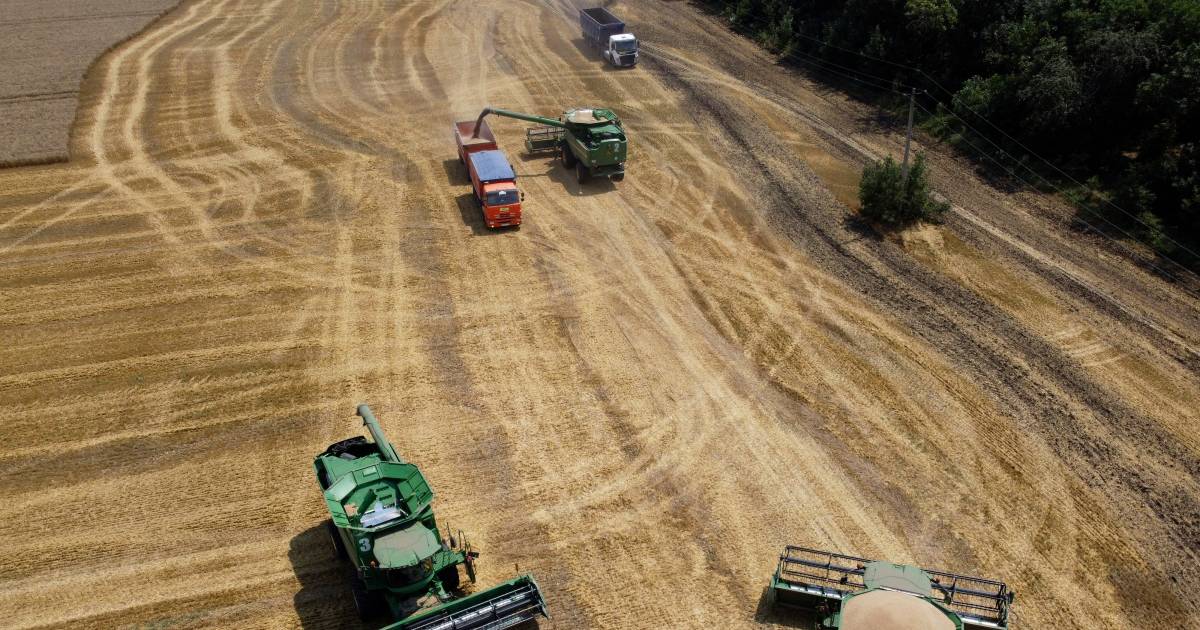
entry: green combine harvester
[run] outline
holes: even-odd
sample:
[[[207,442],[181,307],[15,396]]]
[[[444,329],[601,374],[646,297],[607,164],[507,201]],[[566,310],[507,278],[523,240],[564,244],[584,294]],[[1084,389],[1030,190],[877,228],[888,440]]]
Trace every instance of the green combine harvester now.
[[[782,555],[769,587],[769,595],[774,605],[791,607],[818,613],[821,628],[832,630],[1007,630],[1014,593],[1002,582],[865,559],[789,545]]]
[[[332,444],[314,460],[315,473],[331,516],[328,527],[337,556],[352,563],[356,571],[353,586],[354,601],[361,617],[366,621],[385,615],[395,621],[386,630],[502,630],[548,615],[542,594],[532,576],[526,574],[482,592],[464,596],[460,591],[460,565],[474,584],[476,553],[460,533],[456,536],[439,531],[432,508],[433,492],[419,469],[398,457],[367,405],[359,405],[357,410],[374,442],[358,436]]]
[[[531,153],[546,151],[557,153],[568,170],[575,169],[578,182],[582,184],[592,177],[605,177],[617,182],[624,179],[627,153],[627,140],[619,118],[612,110],[603,108],[577,108],[566,111],[557,119],[548,118],[488,107],[483,110],[477,120],[475,130],[476,136],[484,118],[490,114],[537,123],[543,126],[527,129],[525,147]]]

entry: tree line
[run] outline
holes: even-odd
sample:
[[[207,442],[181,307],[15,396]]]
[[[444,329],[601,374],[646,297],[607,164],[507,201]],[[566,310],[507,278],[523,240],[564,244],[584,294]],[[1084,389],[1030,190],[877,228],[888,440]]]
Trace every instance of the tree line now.
[[[905,92],[910,85],[924,90],[925,127],[964,147],[973,146],[1000,166],[1000,171],[1039,186],[1063,187],[1079,206],[1079,221],[1113,235],[1133,235],[1162,254],[1196,268],[1200,258],[1200,210],[1200,0],[713,0],[709,5],[723,12],[732,25],[790,60],[879,87]]]

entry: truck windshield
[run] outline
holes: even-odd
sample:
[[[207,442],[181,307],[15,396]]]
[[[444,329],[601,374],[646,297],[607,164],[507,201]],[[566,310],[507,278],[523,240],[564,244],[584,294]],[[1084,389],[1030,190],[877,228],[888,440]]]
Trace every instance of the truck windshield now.
[[[515,204],[519,201],[518,193],[516,189],[504,189],[502,190],[488,192],[486,196],[486,205],[493,206]]]
[[[624,41],[619,41],[613,42],[613,46],[616,51],[622,53],[635,52],[637,49],[637,40],[626,40]]]

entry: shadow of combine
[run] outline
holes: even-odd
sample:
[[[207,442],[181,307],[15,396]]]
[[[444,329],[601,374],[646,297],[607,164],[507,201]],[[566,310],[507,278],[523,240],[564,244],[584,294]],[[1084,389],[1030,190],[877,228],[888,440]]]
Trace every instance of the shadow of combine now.
[[[766,624],[788,628],[801,628],[805,630],[819,630],[819,618],[815,613],[789,608],[778,609],[773,606],[769,587],[764,587],[760,595],[754,618],[757,623]]]
[[[293,604],[302,628],[308,629],[325,628],[351,628],[362,629],[370,627],[361,623],[354,605],[351,587],[351,571],[346,563],[339,561],[335,554],[323,521],[292,538],[290,542],[288,556],[300,587],[293,599]]]
[[[300,587],[293,598],[293,604],[302,628],[307,630],[320,629],[344,629],[367,630],[376,629],[393,623],[385,619],[373,620],[369,623],[361,622],[354,603],[351,581],[354,577],[354,571],[349,562],[341,561],[337,557],[323,521],[291,538],[288,555]],[[541,627],[537,619],[513,626],[514,630],[535,630]],[[463,591],[455,591],[456,597],[469,594]]]
[[[573,196],[590,196],[616,191],[616,184],[607,178],[592,177],[582,184],[578,183],[576,173],[574,169],[569,170],[562,166],[561,160],[557,159],[550,162],[549,169],[545,174],[550,180],[559,184]]]

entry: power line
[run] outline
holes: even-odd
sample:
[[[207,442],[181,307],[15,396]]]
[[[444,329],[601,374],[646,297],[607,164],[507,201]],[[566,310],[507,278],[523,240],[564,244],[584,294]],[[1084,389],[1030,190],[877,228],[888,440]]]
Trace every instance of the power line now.
[[[852,54],[867,59],[911,71],[914,71],[925,76],[932,81],[932,79],[921,70],[917,68],[889,60],[876,57],[857,51],[839,46],[799,32],[793,33],[800,37],[820,44],[824,46],[832,48]]]
[[[857,75],[851,74],[858,71],[847,68],[848,72],[843,72],[826,67],[820,64],[835,65],[814,56],[810,59],[785,55],[780,59],[790,59],[798,63],[805,64],[813,70],[825,72],[858,82],[880,91],[898,94],[903,94],[890,85],[884,85],[862,78],[862,76],[872,77],[862,72]],[[645,51],[653,50],[656,46],[646,43],[640,44]]]
[[[805,34],[800,32],[793,31],[791,34],[820,44],[825,47],[833,48],[839,50],[864,58],[923,74],[919,69],[899,63],[865,54],[861,52],[839,46]],[[754,25],[772,25],[767,17],[753,19]],[[738,27],[738,25],[729,20],[733,26]]]
[[[969,111],[1010,140],[1027,153],[1040,160],[1061,175],[1078,186],[1094,193],[1098,192],[1094,188],[1079,181],[1043,157],[1034,152],[1022,143],[1007,133],[964,103],[963,106]],[[1156,229],[1139,217],[1119,206],[1107,197],[1100,195],[1104,202],[1108,205],[1136,221],[1148,229]],[[982,138],[998,148],[1001,148],[995,143],[968,123],[951,108],[947,107],[945,111],[952,115]],[[1199,254],[1164,233],[1161,235],[1182,250],[1199,259]],[[1045,178],[1039,175],[1042,180],[1049,182]],[[1035,171],[1026,167],[1031,173]],[[945,92],[945,88],[940,88]]]
[[[816,59],[823,63],[865,76],[887,85],[902,88],[899,91],[892,87],[888,87],[889,90],[904,94],[904,91],[915,89],[915,87],[889,79],[880,77],[846,66],[841,65],[824,59],[817,55],[797,50],[794,50],[783,56],[786,58],[792,58],[797,54]]]
[[[803,38],[874,61],[883,63],[917,73],[935,87],[952,99],[956,95],[946,88],[933,77],[920,68],[876,57],[824,42],[816,38],[800,33],[793,33]],[[1025,152],[1039,160],[1070,181],[1092,193],[1097,193],[1095,189],[1079,181],[1044,157],[1038,154],[1006,132],[1000,127],[963,102],[963,107],[1018,146]],[[1148,229],[1155,229],[1139,217],[1117,205],[1108,198],[1104,198],[1105,203],[1141,224]],[[1200,258],[1198,254],[1164,233],[1166,239],[1191,255]],[[966,125],[965,120],[950,108],[945,108],[949,113]],[[976,129],[978,135],[995,146],[1000,147]]]
[[[1037,190],[1034,184],[1023,178],[1008,166],[993,157],[966,138],[962,139],[979,154],[987,158],[1006,171],[1013,177],[1030,188]],[[1192,297],[1200,299],[1200,295],[1190,290],[1183,282],[1181,278],[1147,260],[1146,264],[1162,274],[1176,282],[1178,287]],[[1110,225],[1134,241],[1139,241],[1131,234],[1102,216],[1098,216],[1101,220]],[[1099,234],[1106,235],[1104,231],[1080,217],[1075,217],[1078,221]],[[1137,253],[1119,240],[1109,238],[1131,255],[1136,257]],[[933,113],[918,103],[916,106],[932,117]],[[1188,270],[1177,262],[1165,257],[1164,258],[1188,272]],[[1059,192],[1065,194],[1064,190],[1047,181]]]
[[[880,85],[870,81],[842,72],[825,67],[817,65],[816,64],[822,63],[821,60],[812,61],[796,57],[791,59],[800,63],[805,63],[815,67],[816,69],[843,77],[870,86],[879,90],[900,94],[902,93],[887,85]]]
[[[1124,209],[1092,187],[1081,182],[1043,156],[1035,152],[968,105],[963,102],[962,106],[975,116],[1013,142],[1025,152],[1048,166],[1060,175],[1081,188],[1100,197],[1106,205],[1115,209],[1150,230],[1156,229],[1138,216]],[[928,73],[917,67],[877,57],[830,43],[794,30],[791,35],[795,36],[872,61],[882,63],[920,75],[932,85],[952,99],[955,95]],[[943,109],[974,132],[981,138],[1015,161],[1018,160],[956,113],[952,108],[947,107]],[[1183,251],[1198,259],[1200,254],[1161,231],[1162,237]],[[1056,188],[1061,193],[1065,192],[1030,167],[1026,166],[1027,170],[1036,175],[1044,182]],[[751,24],[759,26],[772,24],[765,18],[753,19]],[[1159,256],[1184,269],[1188,268],[1160,252]],[[861,71],[854,71],[881,81],[889,81]],[[1136,242],[1143,241],[1122,230],[1126,234]],[[820,59],[820,57],[809,53],[804,54]],[[843,68],[847,67],[826,62]],[[1115,227],[1112,223],[1100,217]],[[784,57],[791,58],[791,54]]]
[[[977,136],[990,144],[1011,161],[1018,164],[1022,163],[1017,158],[954,112],[949,108],[940,109],[951,115]],[[1070,197],[1065,190],[1028,166],[1022,165],[1027,171],[1038,178],[1045,184],[1050,186],[1065,196]],[[1096,216],[1106,223],[1116,228],[1134,241],[1143,242],[1139,238],[1123,229],[1102,215],[1098,214]],[[1187,270],[1186,266],[1160,252],[1158,255],[1164,259],[1181,268]],[[1185,246],[1167,237],[1173,243],[1179,246],[1182,250],[1200,258],[1197,254]],[[1084,186],[1072,178],[1072,181],[1091,192],[1096,193],[1094,188]],[[930,116],[937,116],[922,106],[918,106]],[[1029,186],[1036,189],[1033,185],[1018,177]],[[1111,206],[1121,209],[1116,205],[1105,199]],[[1152,229],[1152,227],[1139,220],[1146,227]],[[974,148],[975,144],[967,142]],[[1124,213],[1130,216],[1129,212]]]
[[[1037,188],[1030,182],[1021,177],[1009,167],[973,143],[964,138],[965,142],[978,154],[992,161],[997,165],[1009,172],[1009,174],[1029,188],[1036,190]],[[1174,281],[1181,290],[1192,298],[1200,299],[1200,295],[1188,288],[1179,277],[1151,262],[1147,261],[1144,264],[1166,277]],[[1125,242],[1115,239],[1082,218],[1078,218],[1077,220],[1101,236],[1108,238],[1133,257],[1137,257],[1138,253],[1128,247]],[[1089,284],[1087,280],[1076,275],[1067,269],[1060,267],[1060,271],[1074,282],[1078,283],[1096,295],[1104,296],[1105,292],[1101,289]],[[1157,325],[1149,321],[1119,302],[1113,302],[1119,309],[1142,321],[1156,330],[1161,330]],[[1134,237],[1117,225],[1111,223],[1104,217],[1100,215],[1101,219],[1109,223],[1136,241]],[[1061,188],[1042,177],[1044,181],[1061,193],[1065,194]],[[1180,266],[1184,271],[1190,274],[1190,270],[1169,258],[1163,257],[1168,261]],[[927,114],[933,116],[934,114],[920,104],[914,104]],[[1005,156],[1013,157],[993,142],[992,142]],[[871,159],[873,156],[859,148],[859,151]],[[1194,354],[1194,350],[1185,343],[1184,348]],[[875,87],[895,93],[895,89]],[[1037,174],[1035,170],[1029,169],[1032,173]],[[965,125],[969,125],[966,121],[962,121]],[[825,68],[821,68],[827,71],[834,72]],[[652,45],[647,48],[654,48]]]
[[[779,56],[779,60],[790,59],[804,63],[805,59],[801,59],[796,55],[802,55],[807,58],[814,59],[820,63],[838,68],[843,71],[857,75],[849,78],[870,85],[871,83],[859,77],[866,77],[882,85],[871,85],[879,89],[903,94],[904,92],[896,91],[897,87],[910,91],[914,87],[892,79],[877,76],[859,69],[837,63],[808,52],[796,49]],[[757,18],[746,23],[738,24],[731,24],[735,29],[742,28],[759,28],[772,25],[766,18]],[[826,70],[835,74],[840,74],[831,70]],[[847,76],[843,74],[839,76]]]

